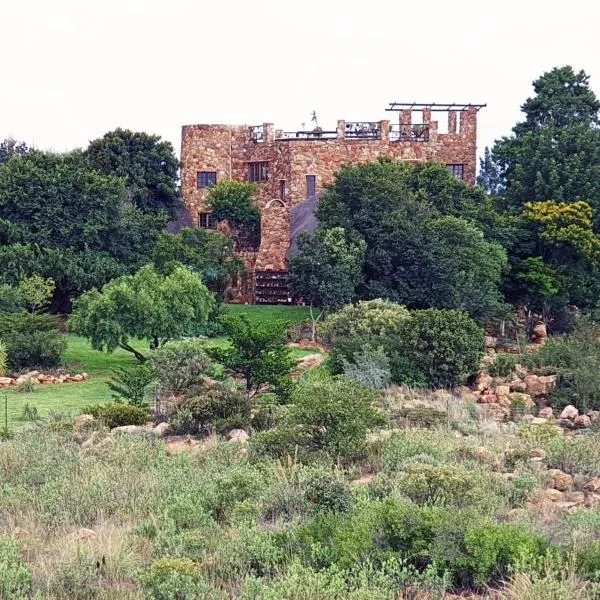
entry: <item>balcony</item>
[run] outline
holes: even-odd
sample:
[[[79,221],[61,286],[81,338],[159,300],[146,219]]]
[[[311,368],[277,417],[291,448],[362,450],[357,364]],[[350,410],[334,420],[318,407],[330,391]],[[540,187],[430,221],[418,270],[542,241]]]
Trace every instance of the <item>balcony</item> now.
[[[390,141],[395,142],[429,142],[429,124],[403,124],[397,125],[390,125]]]

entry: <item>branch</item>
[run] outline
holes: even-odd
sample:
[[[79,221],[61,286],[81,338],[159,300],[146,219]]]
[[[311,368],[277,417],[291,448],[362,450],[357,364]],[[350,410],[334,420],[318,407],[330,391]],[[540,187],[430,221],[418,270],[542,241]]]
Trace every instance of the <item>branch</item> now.
[[[122,343],[120,341],[119,345],[121,348],[129,352],[133,353],[137,360],[141,363],[145,363],[147,359],[143,354],[136,350],[128,344]]]

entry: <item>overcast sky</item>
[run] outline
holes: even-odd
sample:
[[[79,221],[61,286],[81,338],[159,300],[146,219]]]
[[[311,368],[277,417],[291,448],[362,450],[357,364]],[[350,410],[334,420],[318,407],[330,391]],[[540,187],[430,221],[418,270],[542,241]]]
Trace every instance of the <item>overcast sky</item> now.
[[[426,0],[213,0],[0,0],[0,27],[3,52],[0,85],[0,139],[11,136],[40,148],[61,151],[83,146],[116,126],[155,133],[171,141],[179,155],[181,125],[196,123],[258,124],[267,121],[287,130],[299,129],[316,109],[320,125],[327,130],[339,119],[372,121],[390,117],[384,110],[389,101],[488,103],[479,115],[479,150],[508,132],[519,118],[519,107],[531,91],[531,82],[544,71],[567,64],[587,71],[596,93],[600,95],[599,3],[595,0]]]

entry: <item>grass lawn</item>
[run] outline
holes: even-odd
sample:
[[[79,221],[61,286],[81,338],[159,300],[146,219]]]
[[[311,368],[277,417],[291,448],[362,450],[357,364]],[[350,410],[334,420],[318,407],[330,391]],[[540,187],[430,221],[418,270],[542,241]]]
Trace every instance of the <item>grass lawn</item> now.
[[[37,407],[39,415],[44,417],[51,411],[78,413],[87,405],[111,401],[111,393],[106,383],[115,367],[136,365],[136,359],[129,353],[120,349],[111,354],[94,351],[86,340],[69,334],[67,350],[65,356],[65,368],[72,373],[88,372],[90,380],[79,383],[36,385],[35,393],[18,393],[13,389],[0,391],[0,426],[4,425],[4,397],[6,393],[8,404],[8,417],[9,425],[19,425],[25,423],[20,420],[25,402]],[[238,305],[228,305],[230,314],[246,314],[254,322],[275,319],[282,319],[291,322],[301,322],[308,317],[308,308],[302,307]],[[214,338],[207,341],[207,345],[227,345],[227,338]],[[141,341],[136,341],[131,344],[140,351],[148,350],[148,343]],[[313,352],[294,349],[291,354],[295,357],[303,356]]]

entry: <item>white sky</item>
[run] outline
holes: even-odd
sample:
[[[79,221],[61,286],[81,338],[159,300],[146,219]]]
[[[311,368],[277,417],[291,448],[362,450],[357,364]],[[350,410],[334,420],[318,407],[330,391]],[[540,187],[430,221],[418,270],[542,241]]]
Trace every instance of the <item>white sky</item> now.
[[[508,132],[519,118],[519,105],[532,93],[531,82],[544,71],[567,64],[586,71],[596,92],[600,96],[600,3],[596,0],[366,0],[4,0],[0,0],[0,37],[2,48],[0,75],[0,139],[11,136],[40,148],[62,151],[82,146],[117,126],[156,133],[171,141],[179,155],[181,125],[195,123],[258,124],[267,121],[287,130],[299,129],[315,109],[324,130],[335,126],[336,119],[377,120],[396,116],[383,111],[389,101],[488,103],[479,114],[479,149]]]

